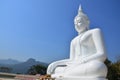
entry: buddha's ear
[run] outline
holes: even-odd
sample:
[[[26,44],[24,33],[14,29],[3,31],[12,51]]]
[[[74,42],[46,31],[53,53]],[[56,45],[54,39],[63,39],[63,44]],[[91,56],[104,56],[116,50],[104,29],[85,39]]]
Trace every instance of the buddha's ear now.
[[[90,21],[88,20],[86,20],[88,25],[87,28],[88,29],[89,29]]]
[[[90,22],[91,21],[87,20],[88,24],[90,24]]]

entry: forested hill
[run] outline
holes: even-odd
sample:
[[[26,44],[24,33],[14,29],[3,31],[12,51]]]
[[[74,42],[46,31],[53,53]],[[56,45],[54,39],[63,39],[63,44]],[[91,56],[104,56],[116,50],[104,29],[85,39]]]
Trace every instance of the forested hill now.
[[[38,65],[38,64],[47,67],[48,65],[47,63],[41,62],[40,61],[36,61],[35,59],[32,59],[32,58],[28,59],[27,61],[23,62],[16,61],[14,60],[14,61],[13,60],[12,61],[6,60],[6,63],[4,63],[0,61],[1,63],[0,63],[0,72],[22,73],[23,74],[27,73],[28,69],[32,66],[34,65]],[[8,63],[11,62],[12,64]],[[5,61],[5,60],[4,60]],[[8,62],[7,61],[8,61]],[[13,61],[13,62],[12,61]]]

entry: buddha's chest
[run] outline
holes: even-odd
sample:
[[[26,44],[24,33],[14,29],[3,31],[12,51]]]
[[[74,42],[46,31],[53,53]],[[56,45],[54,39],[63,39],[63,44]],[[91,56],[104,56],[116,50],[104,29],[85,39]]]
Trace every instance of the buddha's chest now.
[[[74,41],[74,52],[77,57],[80,57],[78,56],[83,57],[84,57],[95,53],[96,51],[93,39],[92,40],[92,36],[89,36],[83,39],[80,38],[83,36],[79,36],[75,38]],[[82,43],[81,41],[82,39]]]

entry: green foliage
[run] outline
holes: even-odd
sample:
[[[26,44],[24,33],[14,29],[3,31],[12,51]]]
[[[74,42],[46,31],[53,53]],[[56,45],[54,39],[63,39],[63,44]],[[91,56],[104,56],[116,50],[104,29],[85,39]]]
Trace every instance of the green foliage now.
[[[107,76],[108,80],[119,80],[120,78],[120,61],[115,62],[113,63],[109,60],[108,59],[105,61],[105,65],[106,64],[108,69],[108,73]]]
[[[32,65],[28,71],[28,74],[34,75],[37,74],[45,75],[46,73],[47,67],[40,65],[33,65],[33,67]]]
[[[11,72],[12,69],[8,67],[0,67],[0,72],[7,72],[7,73]]]

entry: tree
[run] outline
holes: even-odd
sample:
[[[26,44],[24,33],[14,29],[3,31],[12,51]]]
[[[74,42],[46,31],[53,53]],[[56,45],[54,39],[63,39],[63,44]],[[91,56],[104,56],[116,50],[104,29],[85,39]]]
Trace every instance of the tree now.
[[[120,61],[117,61],[113,63],[109,60],[108,59],[105,61],[105,65],[106,64],[108,69],[108,73],[107,76],[108,80],[119,80],[120,78]]]
[[[38,74],[45,75],[46,73],[47,67],[46,67],[42,65],[34,65],[30,67],[30,70],[29,68],[27,73],[33,75]]]
[[[9,72],[7,73],[11,72],[12,69],[8,67],[0,67],[0,72]]]

